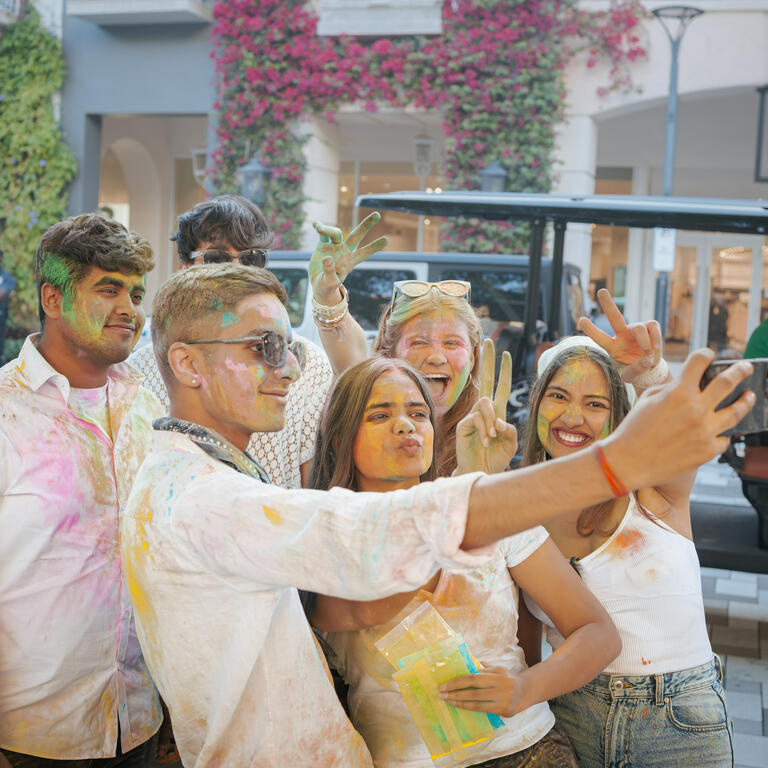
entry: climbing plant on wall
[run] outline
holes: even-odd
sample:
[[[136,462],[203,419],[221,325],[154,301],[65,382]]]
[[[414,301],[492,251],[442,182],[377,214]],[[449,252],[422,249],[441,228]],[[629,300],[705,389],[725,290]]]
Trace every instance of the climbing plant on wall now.
[[[37,301],[34,280],[34,256],[38,241],[46,229],[66,214],[66,190],[76,171],[74,156],[62,141],[59,125],[55,117],[52,98],[64,81],[65,67],[59,40],[44,29],[34,8],[28,3],[26,13],[19,21],[0,28],[0,201],[0,247],[4,252],[3,268],[13,273],[18,282],[12,297],[9,316],[10,324],[31,329],[37,325]]]
[[[636,32],[643,11],[638,0],[615,0],[606,12],[588,13],[578,9],[577,0],[444,0],[442,35],[434,37],[416,36],[361,41],[349,36],[319,38],[316,33],[317,17],[303,0],[220,0],[214,8],[214,40],[218,89],[218,146],[214,153],[213,181],[220,191],[236,191],[236,168],[243,163],[246,141],[272,169],[265,209],[283,247],[298,247],[302,217],[304,162],[300,120],[316,115],[330,120],[343,103],[355,103],[372,112],[382,104],[440,110],[444,118],[445,152],[443,172],[451,189],[479,189],[479,171],[495,159],[507,170],[507,191],[549,191],[553,176],[554,129],[562,116],[564,99],[563,68],[577,52],[585,51],[589,67],[604,58],[611,62],[610,79],[602,90],[632,87],[627,64],[645,54]],[[442,247],[461,251],[510,252],[524,247],[524,228],[492,222],[448,220],[442,231]]]

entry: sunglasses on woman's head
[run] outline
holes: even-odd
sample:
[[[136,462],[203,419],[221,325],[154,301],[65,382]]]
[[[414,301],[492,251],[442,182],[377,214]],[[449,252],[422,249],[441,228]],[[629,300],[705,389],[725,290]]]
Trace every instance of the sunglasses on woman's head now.
[[[471,292],[471,283],[461,280],[445,280],[437,282],[431,282],[415,280],[394,281],[390,311],[393,309],[397,296],[402,295],[408,298],[417,298],[426,295],[430,290],[435,289],[446,295],[466,299],[469,303]]]
[[[217,263],[229,263],[236,261],[243,265],[248,266],[265,267],[269,256],[269,249],[259,248],[246,249],[235,254],[220,248],[212,248],[204,250],[194,251],[190,254],[191,261],[195,262],[200,258],[204,264]]]
[[[262,354],[265,363],[271,367],[280,367],[285,364],[288,352],[292,353],[296,358],[300,367],[304,368],[305,358],[305,349],[303,343],[297,340],[290,342],[282,335],[275,331],[267,331],[257,336],[253,336],[233,338],[220,338],[188,341],[187,344],[236,343],[248,343],[254,349]]]

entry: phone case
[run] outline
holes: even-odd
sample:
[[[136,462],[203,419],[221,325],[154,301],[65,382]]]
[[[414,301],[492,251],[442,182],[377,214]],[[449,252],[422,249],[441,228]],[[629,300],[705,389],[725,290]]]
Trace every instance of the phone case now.
[[[756,358],[750,360],[754,367],[753,373],[739,385],[719,404],[717,411],[733,403],[746,391],[751,390],[756,394],[756,402],[751,411],[734,427],[724,432],[723,435],[740,435],[768,431],[768,397],[766,391],[768,376],[768,358]],[[701,389],[705,388],[707,384],[726,368],[740,361],[736,360],[719,360],[713,362],[706,370],[701,380]]]

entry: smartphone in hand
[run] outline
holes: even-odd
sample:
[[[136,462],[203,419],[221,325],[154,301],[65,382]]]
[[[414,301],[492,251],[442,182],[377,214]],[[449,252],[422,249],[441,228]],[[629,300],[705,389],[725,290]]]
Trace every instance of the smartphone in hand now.
[[[722,434],[727,435],[742,435],[768,431],[768,395],[766,391],[768,384],[768,358],[757,358],[748,360],[754,367],[753,373],[736,387],[719,405],[717,411],[733,403],[746,391],[751,390],[756,394],[756,401],[754,406],[751,410],[737,425]],[[735,360],[716,360],[706,369],[700,383],[701,390],[705,388],[707,384],[726,368],[740,361]]]

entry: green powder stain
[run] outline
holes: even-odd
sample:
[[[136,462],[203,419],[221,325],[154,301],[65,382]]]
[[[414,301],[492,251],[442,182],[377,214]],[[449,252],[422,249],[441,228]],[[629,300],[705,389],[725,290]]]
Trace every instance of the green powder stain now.
[[[450,409],[456,402],[464,390],[470,378],[471,371],[471,367],[468,362],[460,372],[455,382],[455,388],[446,404],[447,409]]]
[[[609,417],[604,424],[600,434],[599,439],[603,439],[610,435],[612,429],[611,420]]]
[[[546,447],[548,445],[550,434],[550,423],[543,415],[539,414],[537,416],[537,435],[542,445]]]
[[[225,312],[222,318],[222,327],[227,327],[231,325],[236,324],[240,322],[240,318],[230,312]]]
[[[41,276],[44,282],[48,283],[62,292],[63,299],[62,306],[62,312],[71,315],[73,308],[72,276],[70,268],[62,257],[53,253],[45,253],[41,267]]]
[[[211,312],[212,311],[217,311],[221,309],[222,303],[221,299],[217,298],[212,298],[209,304],[207,311]]]

